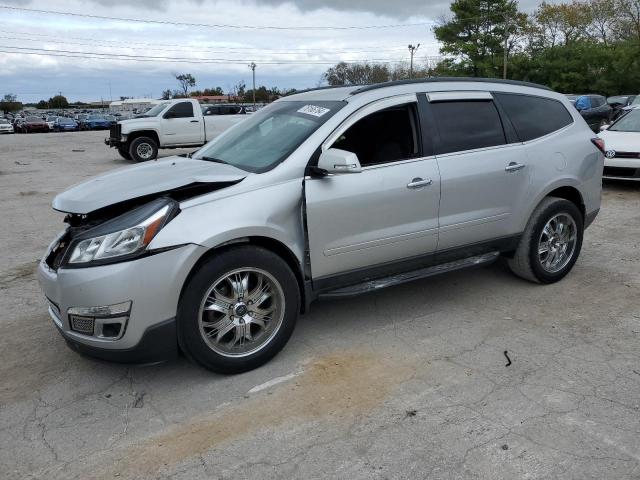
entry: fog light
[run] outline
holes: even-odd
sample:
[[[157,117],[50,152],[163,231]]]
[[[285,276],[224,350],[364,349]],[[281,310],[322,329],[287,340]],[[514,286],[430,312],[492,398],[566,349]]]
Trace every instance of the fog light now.
[[[124,333],[131,309],[132,301],[112,305],[92,307],[73,307],[68,309],[69,323],[72,331],[91,336],[107,340],[116,340],[122,337]]]

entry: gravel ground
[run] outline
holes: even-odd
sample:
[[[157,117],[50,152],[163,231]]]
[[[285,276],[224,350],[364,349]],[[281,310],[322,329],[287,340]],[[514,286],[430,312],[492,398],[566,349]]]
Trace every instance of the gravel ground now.
[[[640,184],[605,183],[602,212],[586,234],[582,254],[572,273],[558,285],[536,286],[513,277],[502,261],[483,269],[452,273],[348,300],[318,302],[303,318],[286,349],[267,366],[233,377],[217,376],[180,359],[157,366],[122,366],[83,358],[68,349],[51,324],[33,272],[52,237],[63,227],[62,215],[49,208],[55,193],[88,177],[129,163],[102,144],[103,132],[0,136],[0,197],[3,204],[0,269],[0,477],[55,479],[122,478],[203,478],[496,479],[640,479]],[[513,362],[506,367],[505,349]]]

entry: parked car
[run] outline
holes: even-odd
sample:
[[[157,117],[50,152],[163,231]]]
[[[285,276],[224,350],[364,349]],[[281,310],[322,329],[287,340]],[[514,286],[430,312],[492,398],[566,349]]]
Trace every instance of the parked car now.
[[[605,155],[603,176],[606,178],[631,180],[640,181],[640,109],[634,109],[610,125],[602,127],[599,137],[604,140],[605,148]]]
[[[96,130],[109,129],[113,122],[101,115],[90,115],[85,118],[79,122],[79,128],[82,130]]]
[[[46,116],[45,122],[46,122],[48,126],[50,131],[53,131],[56,118],[58,118],[55,116],[48,116],[47,118]]]
[[[632,104],[636,97],[635,95],[620,95],[607,98],[607,102],[612,108],[611,121],[615,120],[628,111],[625,107],[629,107]]]
[[[598,132],[601,127],[609,123],[610,123],[613,110],[607,102],[605,97],[600,95],[581,95],[576,98],[574,105],[577,110],[578,110],[589,126],[594,132]]]
[[[242,114],[215,115],[205,117],[199,104],[196,100],[188,99],[179,99],[159,103],[144,114],[133,119],[120,121],[110,129],[110,136],[104,142],[111,147],[116,147],[123,158],[130,159],[140,162],[155,159],[159,148],[200,147],[216,137],[226,129],[249,116]]]
[[[35,116],[28,116],[24,118],[20,117],[16,119],[13,126],[15,131],[21,133],[26,133],[47,132],[50,130],[46,122],[39,117]]]
[[[436,79],[308,91],[280,99],[214,139],[190,158],[174,157],[114,171],[84,182],[55,197],[52,208],[65,214],[69,227],[50,246],[37,270],[55,327],[73,348],[85,354],[121,361],[155,361],[176,353],[179,344],[187,357],[214,371],[229,373],[249,370],[268,361],[286,344],[299,315],[318,297],[346,297],[452,270],[486,264],[503,254],[516,275],[544,285],[558,281],[570,272],[580,253],[584,230],[595,218],[600,208],[603,142],[592,134],[566,98],[543,87],[522,82],[469,79]]]
[[[0,118],[0,134],[10,133],[14,133],[14,128],[10,121],[6,119],[2,118]]]
[[[78,131],[78,123],[74,119],[66,117],[57,117],[54,123],[53,130],[57,132],[70,131]]]
[[[202,105],[202,111],[204,116],[217,115],[231,115],[246,114],[247,112],[246,107],[242,105],[226,104],[217,104],[215,105]]]

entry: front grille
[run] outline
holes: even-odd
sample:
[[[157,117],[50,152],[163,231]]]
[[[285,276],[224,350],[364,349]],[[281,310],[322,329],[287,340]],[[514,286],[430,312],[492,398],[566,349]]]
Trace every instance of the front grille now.
[[[116,123],[111,125],[109,130],[110,132],[110,138],[115,140],[119,140],[121,136],[121,125],[118,123]]]
[[[613,158],[619,158],[636,159],[640,158],[640,154],[637,152],[620,152],[616,151],[615,153],[615,157]]]
[[[609,167],[605,166],[604,169],[603,176],[619,177],[623,177],[634,178],[639,176],[640,170],[636,168],[620,167]]]
[[[94,318],[90,317],[86,317],[71,315],[70,316],[71,329],[76,332],[89,335],[93,335],[94,329]]]

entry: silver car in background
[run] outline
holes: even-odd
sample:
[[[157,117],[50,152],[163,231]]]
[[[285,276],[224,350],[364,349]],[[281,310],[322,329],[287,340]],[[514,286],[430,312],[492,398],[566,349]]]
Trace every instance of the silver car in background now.
[[[488,263],[503,255],[518,276],[537,283],[557,282],[571,270],[580,252],[584,230],[599,212],[603,163],[602,140],[594,138],[584,120],[564,96],[534,84],[480,79],[429,79],[368,86],[318,89],[283,98],[260,110],[187,158],[173,157],[113,171],[73,187],[55,198],[53,208],[66,214],[67,227],[51,244],[39,266],[39,280],[56,327],[71,347],[82,353],[116,361],[152,362],[167,358],[181,349],[188,358],[216,372],[233,373],[255,368],[273,357],[288,341],[299,314],[318,298],[345,297],[444,272]]]

